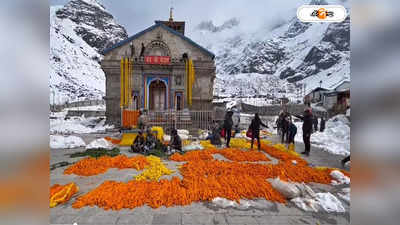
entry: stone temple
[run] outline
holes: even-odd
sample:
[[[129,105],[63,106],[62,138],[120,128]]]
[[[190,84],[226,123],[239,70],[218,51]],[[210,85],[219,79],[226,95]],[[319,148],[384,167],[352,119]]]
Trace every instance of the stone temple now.
[[[132,60],[132,71],[129,75],[131,83],[131,102],[128,108],[135,110],[143,108],[152,111],[175,110],[179,111],[184,109],[195,110],[212,110],[213,85],[215,77],[215,55],[209,51],[185,36],[185,21],[173,21],[171,10],[169,21],[155,21],[154,25],[118,43],[103,51],[104,58],[101,62],[101,66],[106,75],[106,115],[108,123],[119,125],[121,121],[120,92],[120,58],[127,57]],[[187,102],[188,77],[185,68],[185,58],[192,59],[195,73],[195,79],[192,88],[192,103],[190,106]]]

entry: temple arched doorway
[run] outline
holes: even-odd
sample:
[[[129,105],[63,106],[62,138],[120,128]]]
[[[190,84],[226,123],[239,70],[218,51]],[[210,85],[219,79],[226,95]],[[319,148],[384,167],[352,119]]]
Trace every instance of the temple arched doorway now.
[[[154,80],[156,81],[152,81],[149,86],[149,106],[150,110],[156,110],[154,111],[160,110],[164,110],[166,107],[166,102],[167,88],[164,82],[160,80]]]

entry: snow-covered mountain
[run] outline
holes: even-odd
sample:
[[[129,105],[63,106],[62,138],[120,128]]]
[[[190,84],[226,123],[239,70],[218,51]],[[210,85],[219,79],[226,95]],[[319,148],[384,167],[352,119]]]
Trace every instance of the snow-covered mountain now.
[[[214,95],[219,97],[234,96],[242,96],[246,97],[260,95],[264,96],[273,94],[277,97],[286,97],[295,96],[303,86],[303,93],[320,86],[320,80],[324,88],[331,89],[344,80],[350,80],[350,16],[344,21],[340,23],[303,23],[297,19],[295,11],[290,11],[286,21],[278,20],[273,26],[261,28],[255,32],[247,33],[240,29],[240,21],[235,18],[235,26],[223,26],[225,24],[230,24],[230,20],[220,26],[216,26],[210,21],[201,23],[196,29],[192,31],[193,39],[211,50],[216,54],[217,74],[216,84],[214,88]],[[312,0],[309,4],[328,4],[326,0]],[[350,13],[347,1],[338,2],[345,6]],[[330,4],[337,4],[337,1],[331,0]],[[224,27],[224,29],[217,28]]]
[[[115,43],[127,38],[126,30],[121,25],[117,24],[112,15],[106,11],[100,3],[95,0],[72,0],[64,6],[54,6],[50,7],[50,53],[49,57],[50,67],[50,103],[61,103],[67,101],[72,101],[81,98],[101,98],[105,93],[105,76],[100,66],[100,61],[102,56],[99,52]]]
[[[240,18],[236,17],[229,19],[220,25],[216,25],[212,20],[202,22],[188,31],[189,37],[216,54],[217,76],[214,87],[214,95],[220,97],[249,97],[262,96],[270,99],[286,97],[293,101],[300,100],[303,93],[320,86],[330,89],[344,80],[350,80],[350,16],[343,23],[302,23],[296,17],[296,8],[287,11],[287,16],[249,32],[242,28],[248,26],[241,23]],[[72,0],[63,7],[50,7],[50,103],[57,102],[70,101],[79,97],[88,97],[99,98],[104,95],[105,87],[105,77],[99,63],[101,59],[100,51],[121,40],[127,38],[127,34],[124,28],[116,23],[112,15],[96,0]],[[345,6],[350,13],[349,2],[345,0],[313,0],[308,4],[340,4]]]

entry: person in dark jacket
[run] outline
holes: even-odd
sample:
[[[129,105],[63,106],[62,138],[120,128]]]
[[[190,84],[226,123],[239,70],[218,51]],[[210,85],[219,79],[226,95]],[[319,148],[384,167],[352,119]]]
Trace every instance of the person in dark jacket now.
[[[259,117],[258,113],[255,113],[255,115],[251,122],[249,129],[250,129],[252,133],[251,144],[251,149],[253,149],[254,138],[255,139],[257,139],[258,149],[259,151],[260,149],[260,126],[262,126],[266,128],[268,128],[268,126],[263,123]]]
[[[144,152],[145,139],[143,135],[142,131],[139,131],[137,136],[136,136],[132,145],[131,146],[131,151],[134,152]]]
[[[289,146],[291,146],[291,143],[293,147],[289,147],[293,149],[290,150],[294,150],[294,148],[295,140],[294,142],[295,137],[296,133],[297,135],[297,128],[295,124],[293,123],[291,118],[289,116],[289,120],[288,137],[288,142]]]
[[[232,117],[233,113],[232,111],[228,111],[225,116],[223,127],[225,130],[226,146],[227,148],[231,147],[229,145],[230,142],[232,129],[233,123]]]
[[[152,132],[151,129],[147,129],[147,134],[145,143],[144,148],[144,153],[147,153],[152,150],[155,149],[157,143],[157,139]]]
[[[289,127],[288,114],[286,113],[284,113],[282,117],[281,126],[282,132],[281,143],[285,143],[285,141],[288,142],[288,131]]]
[[[318,117],[316,116],[314,116],[313,119],[314,132],[317,132],[318,130]]]
[[[305,147],[305,151],[300,154],[304,154],[308,156],[309,156],[311,146],[310,142],[310,138],[312,133],[313,127],[313,116],[310,108],[307,108],[304,112],[303,116],[298,115],[294,115],[298,118],[302,120],[303,120],[302,130],[303,132],[303,140]]]
[[[172,134],[171,136],[171,140],[169,144],[169,150],[177,150],[181,152],[182,152],[182,143],[181,138],[180,138],[176,129],[173,129],[171,133]]]
[[[220,126],[217,124],[219,123],[214,123],[212,130],[212,131],[211,135],[205,140],[210,140],[210,143],[217,146],[223,144],[221,143]]]
[[[326,122],[324,117],[321,117],[320,128],[320,132],[323,132],[325,128],[325,122]]]

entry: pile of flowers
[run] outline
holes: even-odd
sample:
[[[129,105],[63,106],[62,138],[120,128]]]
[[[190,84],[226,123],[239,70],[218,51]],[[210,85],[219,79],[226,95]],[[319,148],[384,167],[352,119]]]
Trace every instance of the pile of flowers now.
[[[212,160],[213,158],[212,154],[217,153],[220,151],[216,149],[206,149],[204,150],[196,150],[188,152],[184,153],[186,154],[175,153],[169,157],[169,159],[174,161],[181,162],[185,161],[202,160]]]
[[[205,149],[216,149],[216,148],[212,143],[211,145],[210,140],[201,140],[200,143]]]
[[[104,173],[110,168],[114,168],[123,169],[128,168],[132,169],[141,170],[145,168],[149,163],[146,158],[147,157],[142,156],[128,157],[124,155],[119,155],[115,157],[103,156],[99,158],[90,158],[92,157],[85,158],[70,166],[63,173],[67,175],[72,174],[83,176],[90,176],[99,174]]]
[[[65,203],[65,202],[69,201],[72,196],[79,191],[79,190],[78,186],[74,183],[73,182],[65,185],[54,184],[50,189],[50,206],[51,208],[56,206],[59,204]]]
[[[162,127],[157,126],[153,126],[151,129],[151,131],[153,131],[157,132],[157,139],[161,141],[163,141],[164,131]]]
[[[137,180],[149,180],[158,181],[162,175],[169,175],[175,172],[171,170],[166,167],[161,161],[161,159],[155,156],[148,156],[146,158],[149,163],[149,164],[142,173],[134,178]]]
[[[271,146],[267,141],[261,141],[261,150],[280,160],[278,164],[267,164],[247,163],[257,161],[270,161],[263,153],[256,151],[245,151],[232,148],[219,150],[211,148],[200,151],[196,150],[182,154],[176,153],[169,158],[175,161],[187,161],[179,169],[183,178],[174,177],[170,180],[164,179],[159,180],[161,175],[173,173],[163,165],[159,158],[152,156],[145,158],[148,164],[143,166],[148,168],[134,180],[127,182],[106,181],[95,189],[78,198],[73,204],[73,208],[79,208],[96,205],[100,208],[117,210],[125,208],[131,209],[145,205],[155,208],[163,206],[187,205],[199,201],[210,201],[216,197],[220,197],[232,200],[263,198],[267,200],[283,203],[287,202],[285,197],[271,186],[267,179],[279,177],[281,180],[295,182],[313,182],[325,184],[330,184],[333,178],[330,174],[333,170],[329,168],[315,168],[308,166],[307,162],[298,155],[280,146]],[[220,154],[233,161],[230,162],[215,160],[212,154]],[[233,142],[238,146],[246,146],[245,142],[237,140]],[[350,174],[343,172],[346,176]]]
[[[243,162],[248,161],[246,162],[266,161],[270,161],[262,152],[256,151],[255,150],[249,151],[242,150],[231,148],[227,148],[219,151],[217,153],[222,155],[226,158],[233,161]]]

